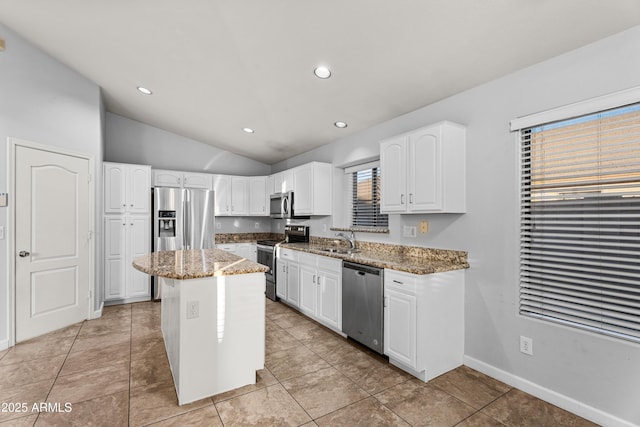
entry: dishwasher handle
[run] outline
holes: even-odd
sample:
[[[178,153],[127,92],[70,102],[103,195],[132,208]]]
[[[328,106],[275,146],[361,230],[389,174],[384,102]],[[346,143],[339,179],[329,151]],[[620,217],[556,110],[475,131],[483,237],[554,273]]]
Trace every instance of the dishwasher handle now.
[[[378,276],[381,276],[383,269],[378,268],[364,265],[345,261],[343,261],[343,269],[354,270],[358,275],[370,274]]]

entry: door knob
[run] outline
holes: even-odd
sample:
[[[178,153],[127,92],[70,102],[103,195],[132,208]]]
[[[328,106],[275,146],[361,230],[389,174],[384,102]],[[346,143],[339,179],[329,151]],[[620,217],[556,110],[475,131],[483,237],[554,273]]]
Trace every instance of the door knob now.
[[[30,256],[30,252],[28,251],[20,251],[19,254],[20,257],[26,257]]]

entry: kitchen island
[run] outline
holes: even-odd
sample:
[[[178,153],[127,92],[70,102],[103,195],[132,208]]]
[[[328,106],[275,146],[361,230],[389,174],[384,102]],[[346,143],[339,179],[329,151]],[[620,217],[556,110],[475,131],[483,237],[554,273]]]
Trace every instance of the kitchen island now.
[[[157,276],[161,289],[161,322],[162,332],[178,398],[178,403],[182,405],[249,384],[254,384],[256,380],[256,371],[264,368],[265,342],[265,273],[267,267],[219,249],[165,251],[151,253],[133,260],[134,268],[151,275]]]

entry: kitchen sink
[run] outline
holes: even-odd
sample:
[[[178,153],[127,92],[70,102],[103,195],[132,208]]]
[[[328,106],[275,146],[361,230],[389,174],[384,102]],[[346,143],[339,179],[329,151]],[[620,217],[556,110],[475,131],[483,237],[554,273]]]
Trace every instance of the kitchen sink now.
[[[351,254],[360,252],[361,251],[357,249],[347,250],[349,249],[335,248],[321,248],[320,251],[332,253],[341,254]]]

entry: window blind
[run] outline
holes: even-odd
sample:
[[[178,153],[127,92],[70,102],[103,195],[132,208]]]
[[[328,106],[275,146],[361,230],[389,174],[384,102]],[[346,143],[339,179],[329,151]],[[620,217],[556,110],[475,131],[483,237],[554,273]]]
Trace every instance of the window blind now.
[[[588,115],[520,130],[522,178],[521,184],[520,313],[640,342],[640,103]]]
[[[352,173],[352,226],[357,227],[388,227],[388,215],[380,213],[381,173],[379,166],[367,169],[357,171]]]

